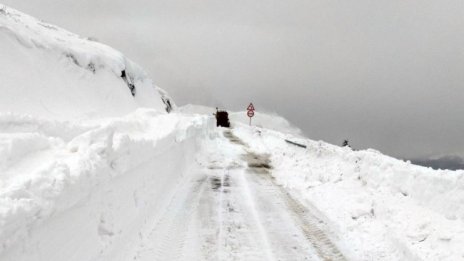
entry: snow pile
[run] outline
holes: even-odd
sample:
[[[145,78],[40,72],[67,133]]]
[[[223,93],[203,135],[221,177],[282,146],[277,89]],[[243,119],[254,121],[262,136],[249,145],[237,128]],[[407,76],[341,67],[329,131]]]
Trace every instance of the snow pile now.
[[[192,104],[188,104],[178,108],[178,111],[186,114],[190,114],[207,115],[213,115],[216,111],[216,109],[212,107],[200,105]]]
[[[0,134],[0,166],[2,179],[0,183],[0,260],[89,260],[99,255],[110,244],[121,244],[135,232],[134,227],[142,226],[144,222],[138,219],[150,216],[142,212],[161,208],[159,201],[171,191],[190,164],[198,140],[208,129],[209,120],[205,117],[188,117],[178,114],[164,114],[153,110],[141,109],[122,118],[106,119],[97,125],[78,126],[75,131],[78,135],[68,141],[59,137],[67,137],[65,133],[59,134],[64,128],[60,129],[65,123],[58,122],[53,126],[59,126],[51,136],[44,132],[24,130],[20,132]],[[87,249],[80,253],[74,252],[76,247],[83,247]],[[10,128],[17,124],[17,120],[9,122]],[[64,242],[61,246],[53,245],[58,242]],[[80,224],[74,229],[71,224]],[[71,234],[74,239],[69,242]],[[42,126],[51,124],[44,122]],[[83,242],[73,242],[79,239]]]
[[[84,119],[108,116],[120,116],[131,112],[140,107],[153,108],[162,111],[174,105],[165,92],[154,86],[152,82],[141,68],[126,58],[119,52],[105,45],[79,36],[52,25],[43,22],[8,7],[0,5],[0,76],[2,80],[0,102],[0,112],[11,112],[56,119]]]
[[[436,171],[429,168],[421,167],[386,156],[374,150],[354,151],[347,147],[339,147],[322,142],[318,142],[260,128],[250,128],[242,124],[234,133],[250,145],[251,149],[260,153],[271,153],[273,170],[272,175],[286,188],[321,216],[334,230],[334,236],[340,244],[340,248],[350,255],[353,260],[460,260],[464,258],[464,251],[462,247],[464,243],[464,171]],[[285,141],[287,140],[307,146],[306,150]]]

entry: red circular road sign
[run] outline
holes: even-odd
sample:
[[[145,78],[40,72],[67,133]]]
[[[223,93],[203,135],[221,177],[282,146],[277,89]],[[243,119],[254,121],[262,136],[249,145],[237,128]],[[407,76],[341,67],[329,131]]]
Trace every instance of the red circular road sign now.
[[[250,118],[254,116],[254,111],[250,110],[247,112],[248,117],[250,117]]]

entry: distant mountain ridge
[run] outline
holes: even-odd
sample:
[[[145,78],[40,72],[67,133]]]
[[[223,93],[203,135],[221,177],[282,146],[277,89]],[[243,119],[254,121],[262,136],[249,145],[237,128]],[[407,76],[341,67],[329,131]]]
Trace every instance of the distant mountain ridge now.
[[[462,157],[454,155],[445,155],[447,156],[443,156],[434,158],[421,158],[411,159],[411,162],[414,164],[433,168],[434,169],[460,170],[464,169],[464,160]]]

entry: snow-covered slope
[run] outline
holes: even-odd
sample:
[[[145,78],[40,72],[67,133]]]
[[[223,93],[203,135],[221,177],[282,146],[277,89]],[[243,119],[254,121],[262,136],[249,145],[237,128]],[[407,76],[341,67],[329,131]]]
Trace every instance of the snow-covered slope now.
[[[272,174],[280,184],[303,202],[331,227],[340,247],[351,260],[464,260],[464,254],[464,185],[464,171],[433,170],[389,157],[375,150],[355,151],[347,147],[339,147],[320,141],[316,141],[266,129],[241,125],[236,128],[235,134],[250,145],[251,149],[257,153],[269,153],[273,168]],[[307,146],[302,148],[285,141],[287,140]]]
[[[76,35],[53,25],[48,24],[8,7],[0,5],[0,77],[2,82],[0,86],[0,112],[22,113],[41,117],[57,119],[79,119],[96,118],[104,116],[120,116],[133,111],[139,107],[146,107],[164,111],[166,107],[167,97],[162,97],[165,93],[157,89],[142,69],[125,57],[119,52],[105,45]]]

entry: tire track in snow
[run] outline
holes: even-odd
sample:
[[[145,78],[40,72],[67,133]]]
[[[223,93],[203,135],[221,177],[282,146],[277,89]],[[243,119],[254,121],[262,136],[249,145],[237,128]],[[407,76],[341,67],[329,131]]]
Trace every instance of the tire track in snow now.
[[[181,185],[162,217],[157,221],[145,240],[143,242],[133,259],[136,260],[181,260],[184,256],[186,260],[190,260],[189,255],[194,253],[185,253],[185,244],[188,237],[190,217],[195,215],[199,204],[199,198],[206,186],[206,176],[195,180],[190,180]]]
[[[317,254],[322,260],[339,261],[345,260],[345,258],[335,245],[332,242],[323,228],[324,222],[308,211],[310,210],[296,200],[283,188],[275,183],[273,177],[268,174],[250,172],[251,178],[255,182],[259,184],[256,188],[257,193],[263,194],[260,199],[270,204],[274,204],[287,211],[290,220],[291,220],[299,227],[308,243],[312,245]],[[263,198],[272,196],[273,198],[272,203]]]
[[[263,174],[248,170],[244,175],[253,193],[253,197],[261,217],[261,221],[266,230],[272,249],[273,254],[277,260],[324,260],[318,253],[311,241],[308,240],[300,224],[295,219],[295,214],[288,207],[281,193],[280,189],[266,179],[262,179]]]
[[[267,247],[264,245],[265,240],[258,231],[256,220],[250,212],[250,207],[244,203],[244,191],[239,178],[240,171],[227,168],[220,173],[215,171],[210,178],[211,182],[211,189],[205,189],[203,197],[204,201],[203,208],[205,212],[200,211],[201,216],[199,217],[207,226],[204,228],[213,228],[204,233],[202,242],[206,243],[210,247],[205,247],[206,252],[201,260],[260,260],[272,260],[272,256],[266,254]],[[208,214],[218,218],[214,221],[204,221],[210,219]]]
[[[265,228],[264,228],[262,223],[260,222],[261,218],[257,211],[256,212],[256,207],[248,185],[246,180],[243,174],[240,177],[245,196],[248,200],[247,199],[248,210],[249,210],[258,232],[261,239],[265,248],[264,250],[266,255],[266,260],[275,260],[274,256],[271,249],[271,245],[268,238]]]
[[[283,191],[281,192],[284,197],[288,207],[292,210],[294,219],[298,222],[303,230],[306,237],[313,245],[320,256],[325,260],[337,261],[341,261],[346,260],[342,253],[338,249],[331,241],[327,235],[319,226],[324,222],[315,216],[305,207],[297,201],[286,192]]]
[[[218,211],[219,227],[219,232],[218,239],[219,243],[218,246],[219,260],[223,260],[224,259],[223,252],[223,248],[222,250],[223,245],[222,243],[224,240],[223,221],[224,223],[223,214],[224,193],[224,175],[225,177],[224,171],[221,171],[220,184],[220,188],[219,186],[220,191]],[[212,185],[215,186],[215,184]],[[212,188],[215,189],[215,187]]]
[[[341,261],[346,260],[344,256],[332,242],[325,231],[321,227],[322,221],[309,211],[306,207],[296,200],[281,186],[275,183],[274,179],[270,173],[271,165],[270,156],[266,154],[257,154],[249,151],[249,146],[241,140],[230,131],[225,131],[224,136],[232,142],[245,148],[246,153],[243,157],[248,164],[249,172],[252,176],[251,180],[249,181],[250,185],[255,184],[254,188],[256,200],[262,200],[264,204],[273,205],[287,210],[291,218],[303,233],[305,238],[312,246],[322,260]],[[270,197],[275,197],[276,201],[270,201],[266,199]],[[258,195],[256,194],[264,194],[264,197]],[[271,239],[273,234],[269,234]]]
[[[239,164],[232,162],[230,166],[217,166],[216,156],[210,157],[211,161],[202,166],[213,164],[202,169],[198,175],[198,169],[186,176],[176,190],[173,197],[161,216],[158,216],[146,237],[141,239],[142,244],[138,247],[134,260],[225,260],[229,261],[238,260],[345,260],[319,225],[319,220],[301,204],[293,199],[282,187],[277,185],[270,174],[271,163],[267,155],[248,152],[244,158],[250,167],[245,171]],[[225,135],[231,142],[250,149],[231,132]]]

